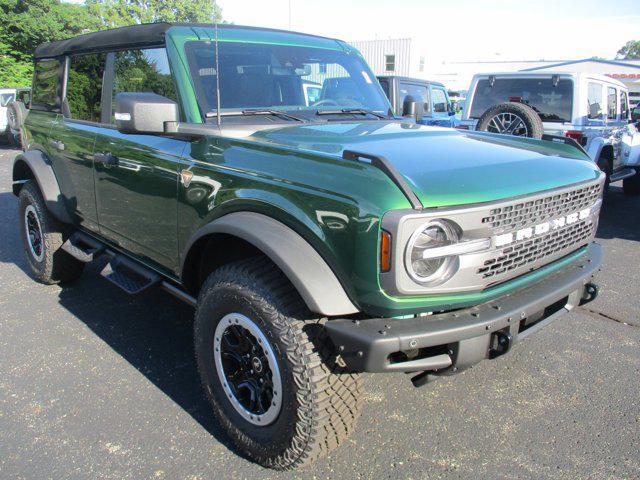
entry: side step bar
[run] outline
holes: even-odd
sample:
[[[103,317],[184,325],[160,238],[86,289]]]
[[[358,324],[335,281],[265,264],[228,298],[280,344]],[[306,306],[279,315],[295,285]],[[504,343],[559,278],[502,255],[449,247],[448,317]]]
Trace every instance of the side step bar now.
[[[126,292],[130,294],[137,294],[160,282],[160,275],[149,269],[119,254],[112,254],[110,260],[101,272],[102,276],[112,283],[120,287]]]
[[[61,248],[73,257],[84,263],[89,263],[102,254],[105,250],[105,246],[90,236],[80,231],[75,231],[64,243]]]
[[[621,171],[616,172],[611,175],[610,180],[611,182],[615,182],[632,176],[636,174],[636,170],[634,168],[628,167],[626,168],[619,170]]]
[[[109,256],[109,261],[101,272],[101,276],[122,289],[129,294],[137,294],[153,286],[159,286],[180,300],[194,307],[196,306],[197,300],[179,287],[162,279],[160,274],[129,258],[108,248],[101,242],[88,234],[81,231],[75,231],[61,247],[66,252],[83,263],[89,263],[104,254]]]

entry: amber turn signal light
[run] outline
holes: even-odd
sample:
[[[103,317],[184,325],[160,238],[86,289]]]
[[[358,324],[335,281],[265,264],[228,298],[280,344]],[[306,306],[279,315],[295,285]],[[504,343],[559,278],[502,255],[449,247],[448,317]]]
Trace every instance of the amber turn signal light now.
[[[381,231],[380,250],[380,268],[381,272],[388,272],[391,267],[391,235],[385,231]]]

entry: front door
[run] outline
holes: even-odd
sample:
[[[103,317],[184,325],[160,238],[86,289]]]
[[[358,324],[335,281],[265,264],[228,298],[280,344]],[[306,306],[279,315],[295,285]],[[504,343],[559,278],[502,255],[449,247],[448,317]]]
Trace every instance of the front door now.
[[[162,136],[122,134],[115,129],[113,115],[115,108],[115,94],[122,92],[151,92],[175,99],[175,92],[164,48],[124,51],[109,54],[108,68],[113,68],[113,87],[109,102],[111,127],[103,129],[97,136],[94,151],[97,212],[102,235],[146,262],[174,272],[178,269],[177,226],[177,196],[179,168],[186,141]]]

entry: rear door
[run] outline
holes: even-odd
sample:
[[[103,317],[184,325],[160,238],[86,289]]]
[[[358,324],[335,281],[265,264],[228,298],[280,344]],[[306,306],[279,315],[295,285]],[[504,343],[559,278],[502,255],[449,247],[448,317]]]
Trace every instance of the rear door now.
[[[102,89],[106,55],[102,53],[70,56],[65,61],[65,79],[62,97],[62,113],[58,115],[50,135],[49,145],[57,178],[64,196],[64,200],[68,211],[81,226],[93,231],[98,231],[95,190],[93,174],[93,150],[97,132],[102,128],[101,121]]]
[[[108,155],[117,160],[111,165],[95,161],[95,176],[97,211],[102,235],[149,264],[172,272],[178,269],[177,226],[177,204],[178,172],[186,141],[165,136],[123,134],[114,129],[115,94],[122,92],[152,92],[176,100],[175,89],[170,71],[165,48],[161,48],[136,49],[110,53],[107,63],[108,96],[105,100],[105,107],[108,111],[109,127],[101,130],[97,137],[95,147],[95,158],[102,160]]]

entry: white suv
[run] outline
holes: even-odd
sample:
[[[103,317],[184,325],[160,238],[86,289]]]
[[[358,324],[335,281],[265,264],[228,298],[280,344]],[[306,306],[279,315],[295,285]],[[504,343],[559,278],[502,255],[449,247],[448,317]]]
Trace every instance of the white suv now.
[[[632,194],[640,193],[640,175],[635,174],[640,168],[640,135],[634,126],[629,124],[629,94],[625,85],[618,81],[602,75],[582,73],[534,73],[513,72],[478,74],[473,77],[459,128],[539,138],[544,134],[565,137],[576,140],[607,175],[609,181],[625,180],[624,187],[625,193]]]

